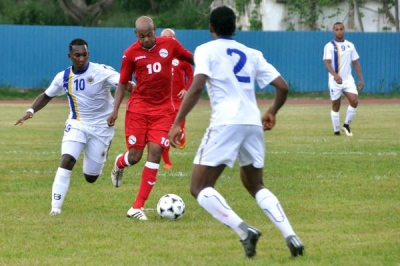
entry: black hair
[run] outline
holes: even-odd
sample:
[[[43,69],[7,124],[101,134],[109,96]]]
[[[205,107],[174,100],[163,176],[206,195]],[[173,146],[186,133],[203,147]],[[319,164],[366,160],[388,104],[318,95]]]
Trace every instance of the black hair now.
[[[343,25],[344,28],[344,24],[341,22],[336,22],[335,24],[334,22],[333,29],[334,29],[336,25]]]
[[[213,26],[214,30],[215,33],[219,36],[224,36],[228,37],[233,36],[235,35],[236,25],[236,16],[233,10],[233,9],[230,8],[226,6],[221,6],[212,10],[210,17],[209,23]]]
[[[85,40],[81,39],[77,38],[79,39],[75,39],[70,42],[69,47],[69,51],[71,51],[73,46],[78,45],[86,45],[87,49],[88,48],[88,44]]]

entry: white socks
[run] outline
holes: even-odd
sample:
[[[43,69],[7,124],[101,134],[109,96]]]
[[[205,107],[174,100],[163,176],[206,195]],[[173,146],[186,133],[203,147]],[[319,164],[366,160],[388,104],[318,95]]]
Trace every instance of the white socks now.
[[[53,184],[52,189],[52,203],[51,201],[52,208],[56,208],[61,209],[68,190],[70,181],[71,171],[63,168],[58,167]]]
[[[332,109],[331,111],[331,118],[334,132],[340,132],[340,117],[339,112],[334,112]]]
[[[355,116],[357,109],[352,107],[349,105],[347,109],[345,121],[344,123],[348,125],[350,124],[353,119],[354,115]]]
[[[265,187],[257,192],[255,197],[257,202],[260,207],[281,232],[285,238],[291,235],[295,235],[295,233],[281,206],[279,201],[275,195]]]
[[[247,236],[247,226],[243,226],[243,221],[231,208],[226,202],[226,201],[222,195],[212,187],[207,187],[201,191],[198,195],[197,199],[198,203],[216,219],[222,223],[226,225],[235,231],[243,241]]]

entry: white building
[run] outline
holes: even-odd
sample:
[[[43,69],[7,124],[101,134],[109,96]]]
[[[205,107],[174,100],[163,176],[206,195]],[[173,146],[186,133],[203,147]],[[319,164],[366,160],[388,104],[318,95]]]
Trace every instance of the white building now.
[[[388,14],[384,14],[382,1],[376,1],[368,0],[361,6],[356,6],[357,1],[353,0],[354,8],[350,8],[349,1],[341,1],[338,5],[333,8],[327,8],[323,10],[323,14],[319,16],[316,26],[317,30],[327,31],[331,31],[334,23],[339,21],[344,23],[347,31],[380,32],[396,31],[396,25],[390,21]],[[242,15],[239,15],[237,26],[243,30],[250,30],[250,17],[258,14],[258,18],[262,23],[262,30],[267,31],[285,31],[290,29],[299,30],[311,30],[306,26],[300,24],[295,18],[288,22],[284,19],[288,17],[288,10],[285,0],[261,0],[259,7],[254,4],[254,0],[250,0]],[[211,8],[224,4],[235,8],[235,0],[214,0],[211,6]],[[391,7],[388,11],[392,17],[395,18],[395,8]]]

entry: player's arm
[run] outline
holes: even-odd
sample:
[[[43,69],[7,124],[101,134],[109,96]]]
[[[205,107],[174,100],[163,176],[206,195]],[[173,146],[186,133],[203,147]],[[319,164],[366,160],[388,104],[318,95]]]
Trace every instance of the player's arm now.
[[[17,122],[13,125],[22,125],[24,121],[29,119],[33,117],[34,113],[38,112],[40,110],[48,104],[48,103],[54,98],[49,96],[44,92],[43,92],[36,98],[31,106],[26,112],[23,116],[23,117],[16,121]]]
[[[335,81],[337,82],[335,83],[342,84],[342,79],[334,70],[331,64],[331,60],[329,59],[325,59],[324,62],[325,67],[329,73],[333,76]]]
[[[180,134],[181,130],[180,125],[190,111],[191,111],[198,101],[201,95],[207,79],[207,76],[203,74],[197,74],[194,78],[192,83],[189,89],[182,102],[181,106],[177,115],[170,131],[168,135],[170,141],[170,145],[175,148],[179,146]]]
[[[108,125],[110,126],[114,126],[117,119],[120,106],[123,100],[125,95],[125,91],[127,90],[127,83],[123,83],[119,82],[117,88],[115,92],[114,99],[114,107],[113,111],[107,120]]]
[[[361,66],[358,60],[356,60],[352,61],[352,62],[354,69],[355,70],[358,77],[358,90],[362,90],[364,87],[364,81],[362,73]]]
[[[275,95],[274,100],[272,104],[269,109],[265,113],[262,118],[262,122],[264,130],[270,130],[275,126],[276,120],[276,115],[281,107],[283,106],[286,101],[289,90],[288,84],[287,83],[283,78],[282,76],[278,76],[276,79],[271,82],[271,83],[275,88]]]

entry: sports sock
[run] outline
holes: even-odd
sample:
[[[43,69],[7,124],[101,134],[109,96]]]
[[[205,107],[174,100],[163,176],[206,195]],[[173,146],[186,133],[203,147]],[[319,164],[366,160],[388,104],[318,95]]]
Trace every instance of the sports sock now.
[[[291,235],[295,235],[294,231],[282,208],[278,199],[272,192],[265,188],[263,188],[256,193],[255,198],[257,202],[260,207],[269,218],[276,226],[281,232],[285,238]]]
[[[61,209],[68,190],[70,181],[71,171],[63,168],[58,167],[53,184],[52,189],[52,200],[51,204],[52,208],[59,208]]]
[[[161,155],[164,162],[166,164],[172,165],[172,164],[169,154],[170,147],[169,145],[166,149],[165,147]]]
[[[116,166],[121,169],[122,168],[124,168],[131,165],[128,160],[129,151],[127,151],[123,153],[123,157],[122,155],[118,160],[117,159]]]
[[[345,121],[344,123],[348,125],[352,122],[354,116],[355,116],[357,109],[358,108],[354,108],[349,105],[347,109]]]
[[[142,174],[141,182],[137,197],[133,205],[133,208],[138,209],[144,207],[145,203],[153,188],[156,182],[157,174],[159,168],[159,164],[146,161]]]
[[[331,111],[331,118],[334,132],[340,132],[340,117],[339,112],[334,112],[332,109]]]
[[[231,208],[226,202],[225,198],[217,191],[211,187],[207,187],[201,191],[198,195],[197,200],[200,205],[216,219],[222,223],[226,225],[235,231],[243,241],[247,236],[247,230],[248,226],[244,226],[244,222]]]

